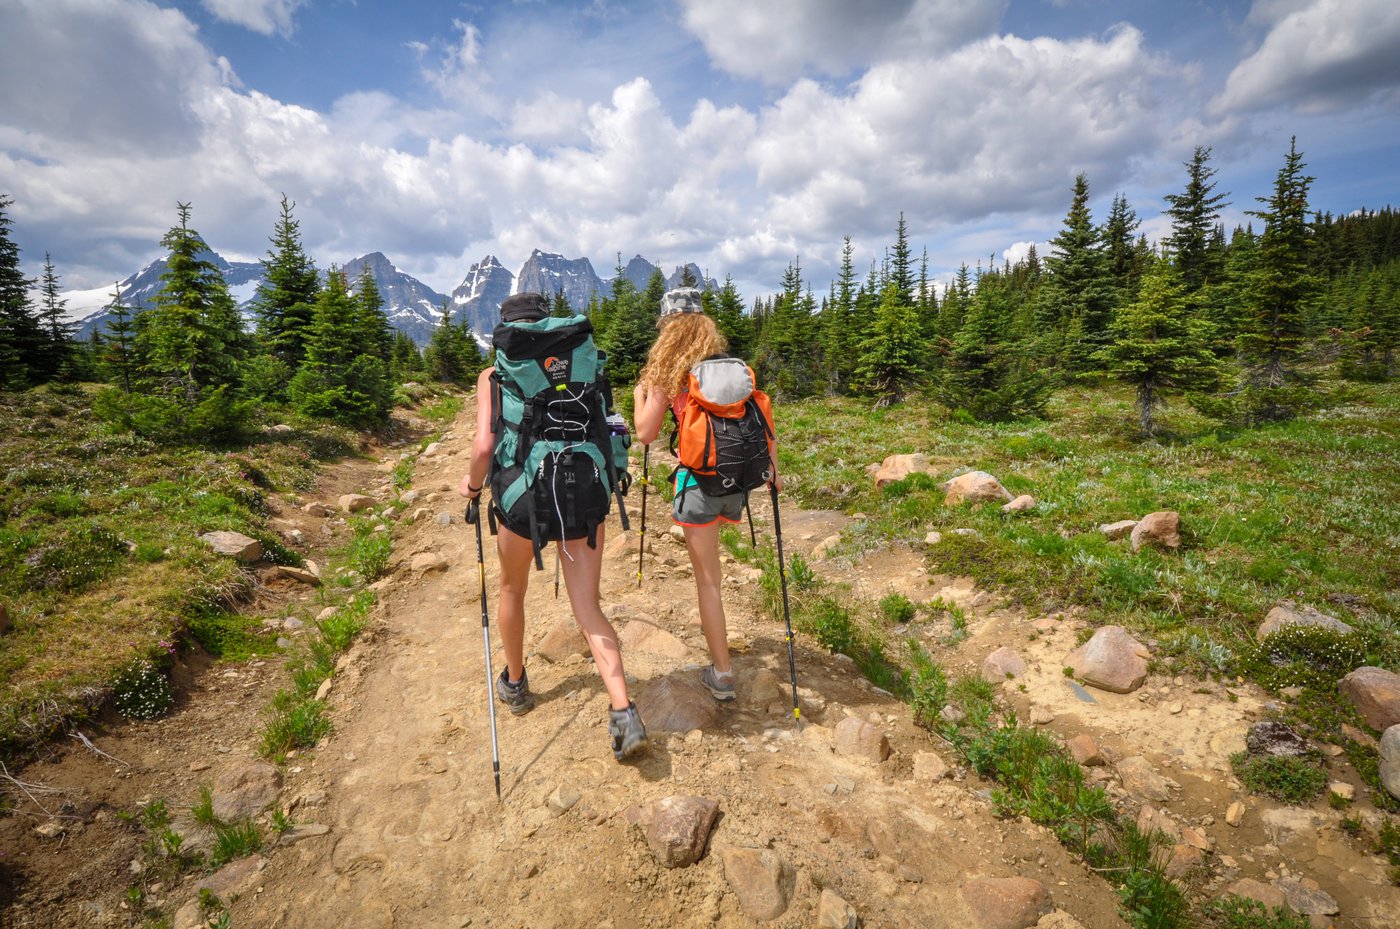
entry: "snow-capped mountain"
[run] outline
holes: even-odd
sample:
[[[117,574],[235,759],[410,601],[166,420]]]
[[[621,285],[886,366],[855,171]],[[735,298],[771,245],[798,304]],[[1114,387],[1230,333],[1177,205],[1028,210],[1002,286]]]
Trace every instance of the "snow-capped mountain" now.
[[[152,299],[161,287],[161,275],[165,273],[168,263],[165,258],[160,258],[113,286],[89,290],[65,292],[62,296],[66,301],[65,313],[69,321],[76,324],[75,339],[86,339],[96,327],[105,322],[114,291],[119,288],[123,302],[133,313],[147,310],[154,304]],[[246,317],[251,315],[250,305],[262,277],[262,265],[256,262],[230,262],[209,250],[201,256],[219,268],[235,302]]]
[[[516,277],[516,292],[537,292],[551,298],[557,292],[562,292],[575,312],[583,312],[594,294],[603,291],[603,282],[595,273],[590,261],[586,258],[569,260],[558,254],[545,253],[535,248]]]
[[[465,319],[473,331],[482,335],[489,334],[499,321],[499,309],[504,300],[514,292],[515,277],[493,255],[488,255],[481,261],[472,265],[463,281],[451,294],[454,321]]]
[[[352,293],[364,268],[368,267],[383,299],[383,308],[392,327],[405,333],[421,346],[427,344],[434,330],[440,323],[444,308],[450,304],[448,297],[433,290],[418,280],[395,267],[382,253],[374,252],[348,262],[340,268]]]

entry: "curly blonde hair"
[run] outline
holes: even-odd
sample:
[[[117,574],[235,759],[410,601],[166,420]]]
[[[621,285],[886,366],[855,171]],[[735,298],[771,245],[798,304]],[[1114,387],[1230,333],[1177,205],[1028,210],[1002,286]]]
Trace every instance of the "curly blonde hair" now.
[[[668,396],[674,396],[686,388],[688,372],[698,362],[712,355],[723,353],[728,347],[726,338],[718,329],[712,319],[702,313],[679,313],[659,321],[660,333],[649,352],[647,361],[640,377],[642,383],[663,389]]]

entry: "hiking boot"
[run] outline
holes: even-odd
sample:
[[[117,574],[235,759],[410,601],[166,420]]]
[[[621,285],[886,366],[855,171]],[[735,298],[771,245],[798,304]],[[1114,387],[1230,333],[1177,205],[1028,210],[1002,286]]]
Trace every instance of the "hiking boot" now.
[[[735,676],[733,670],[723,673],[716,671],[713,665],[702,668],[700,675],[700,681],[710,692],[715,699],[724,702],[736,700]]]
[[[522,715],[530,711],[535,705],[534,697],[530,692],[528,684],[528,672],[522,670],[522,675],[520,681],[512,683],[508,678],[508,669],[504,669],[496,683],[496,692],[498,697],[510,710],[513,715]]]
[[[620,761],[645,752],[649,747],[649,741],[644,724],[634,702],[630,702],[625,710],[610,709],[608,730],[612,740],[612,748],[616,759]]]

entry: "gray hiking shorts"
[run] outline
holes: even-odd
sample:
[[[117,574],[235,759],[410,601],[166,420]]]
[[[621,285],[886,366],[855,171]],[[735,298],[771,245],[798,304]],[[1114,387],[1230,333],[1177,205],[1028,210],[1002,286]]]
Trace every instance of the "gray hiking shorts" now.
[[[720,496],[709,496],[697,485],[693,477],[687,469],[681,468],[677,470],[675,494],[673,500],[673,522],[683,527],[690,526],[697,527],[713,525],[717,522],[739,523],[742,519],[744,494],[737,493]]]

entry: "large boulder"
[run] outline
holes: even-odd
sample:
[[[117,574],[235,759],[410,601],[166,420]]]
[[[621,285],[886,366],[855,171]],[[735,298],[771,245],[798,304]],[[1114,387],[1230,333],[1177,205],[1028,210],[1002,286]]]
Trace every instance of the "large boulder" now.
[[[1118,693],[1129,693],[1141,686],[1147,676],[1149,651],[1121,626],[1105,626],[1096,631],[1087,642],[1070,652],[1064,660],[1076,676],[1090,686]]]
[[[1135,552],[1147,545],[1163,549],[1174,550],[1180,547],[1181,541],[1179,533],[1179,514],[1174,511],[1159,511],[1147,515],[1137,522],[1130,534],[1131,544]]]
[[[1356,708],[1368,725],[1381,732],[1400,722],[1400,675],[1378,667],[1364,666],[1349,673],[1339,683],[1340,691]]]
[[[1323,613],[1309,606],[1300,606],[1286,599],[1272,608],[1256,632],[1256,639],[1261,641],[1282,628],[1291,625],[1323,628],[1342,634],[1348,634],[1354,631],[1351,626],[1329,615]]]
[[[870,723],[857,717],[849,716],[836,725],[834,734],[835,738],[834,746],[837,754],[865,759],[878,764],[889,757],[891,750],[887,737],[881,729]]]
[[[945,506],[954,506],[962,504],[977,504],[993,502],[999,503],[1010,502],[1013,498],[994,476],[982,471],[971,471],[951,479],[945,485]]]
[[[1025,676],[1026,668],[1025,660],[1010,646],[1002,646],[987,656],[982,665],[981,675],[984,680],[990,683],[996,684],[1012,678]]]
[[[888,484],[903,480],[916,473],[933,475],[934,470],[927,456],[921,453],[889,455],[880,465],[873,470],[873,478],[877,488],[882,488]]]

